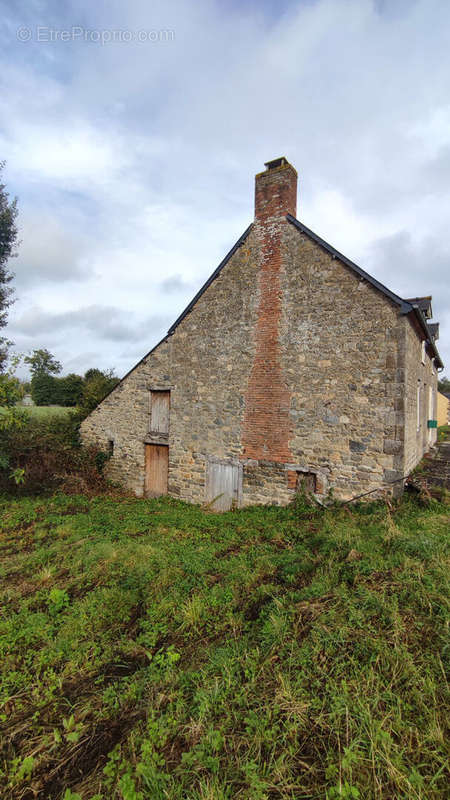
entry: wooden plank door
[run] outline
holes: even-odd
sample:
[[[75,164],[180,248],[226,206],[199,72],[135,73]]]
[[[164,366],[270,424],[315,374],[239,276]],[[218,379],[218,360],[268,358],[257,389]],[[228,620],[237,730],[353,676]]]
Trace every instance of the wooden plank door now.
[[[214,511],[225,511],[230,509],[234,505],[238,506],[240,501],[242,482],[242,468],[240,465],[211,462],[208,464],[206,488],[206,501]]]
[[[169,417],[170,395],[170,391],[151,391],[151,413],[150,430],[154,432],[166,434],[169,432]]]
[[[145,495],[153,497],[167,494],[168,490],[168,464],[169,448],[167,445],[145,444]]]

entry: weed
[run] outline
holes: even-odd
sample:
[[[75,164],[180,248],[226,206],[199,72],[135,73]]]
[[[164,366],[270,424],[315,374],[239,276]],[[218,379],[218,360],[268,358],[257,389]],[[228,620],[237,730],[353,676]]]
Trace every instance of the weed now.
[[[52,800],[264,800],[358,800],[444,800],[448,783],[448,599],[449,579],[448,506],[434,499],[425,505],[407,497],[388,505],[378,502],[350,509],[313,507],[305,496],[288,508],[250,508],[219,515],[166,498],[142,500],[121,496],[57,495],[0,499],[0,598],[1,726],[0,795],[6,800],[40,797]]]

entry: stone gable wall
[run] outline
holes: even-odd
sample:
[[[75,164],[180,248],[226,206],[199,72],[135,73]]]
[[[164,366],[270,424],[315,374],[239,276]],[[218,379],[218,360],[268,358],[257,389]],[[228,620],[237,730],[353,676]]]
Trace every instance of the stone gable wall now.
[[[400,314],[396,306],[287,221],[278,230],[278,249],[276,321],[269,320],[269,341],[261,339],[261,315],[270,309],[270,292],[264,296],[264,274],[260,268],[264,240],[256,226],[176,330],[142,361],[82,424],[83,440],[94,441],[106,450],[110,439],[114,442],[114,454],[107,467],[109,477],[141,495],[144,489],[144,453],[150,425],[150,390],[171,389],[169,443],[169,493],[187,501],[204,503],[208,459],[243,465],[242,503],[288,503],[300,483],[313,481],[317,495],[325,496],[331,488],[337,497],[345,499],[390,485],[398,492],[402,484],[394,483],[422,454],[426,438],[411,435],[411,420],[416,407],[412,392],[421,345],[408,320]],[[247,404],[254,401],[256,385],[260,413],[264,413],[264,352],[271,337],[278,337],[273,355],[276,370],[269,373],[279,382],[272,394],[267,384],[268,453],[261,452],[259,421],[257,437],[252,437]],[[280,416],[280,448],[277,442],[277,412]],[[258,360],[259,379],[251,386]]]
[[[293,434],[290,445],[295,460],[305,468],[315,468],[326,484],[340,497],[346,498],[375,489],[400,477],[403,437],[402,394],[403,390],[401,366],[404,356],[402,337],[403,325],[396,306],[326,251],[291,225],[288,229],[285,242],[283,290],[285,298],[281,335],[284,371],[291,393],[291,415],[293,422]]]
[[[244,407],[243,399],[254,354],[254,334],[258,296],[257,265],[257,245],[251,231],[245,241],[171,336],[156,348],[100,405],[82,424],[82,436],[85,441],[94,441],[106,449],[109,439],[114,440],[114,454],[107,467],[108,476],[141,495],[144,488],[144,450],[150,423],[150,389],[170,389],[169,466],[169,493],[189,501],[203,503],[205,498],[205,472],[208,455],[237,462],[241,452],[241,429]]]

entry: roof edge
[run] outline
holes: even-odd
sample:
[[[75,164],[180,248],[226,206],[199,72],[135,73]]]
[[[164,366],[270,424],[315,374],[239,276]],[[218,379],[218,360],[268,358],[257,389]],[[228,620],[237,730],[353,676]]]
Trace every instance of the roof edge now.
[[[254,224],[251,223],[227,254],[212,274],[200,289],[192,300],[169,329],[166,335],[134,365],[102,399],[92,411],[87,415],[86,419],[117,389],[118,389],[124,380],[136,369],[161,345],[172,335],[177,327],[192,309],[195,304],[201,296],[211,284],[228,262],[247,237]]]
[[[434,354],[434,359],[436,360],[438,368],[444,369],[444,365],[438,350],[429,330],[427,320],[423,312],[416,303],[412,305],[412,310],[418,320],[423,332],[425,335],[425,339],[429,344]]]
[[[364,270],[357,265],[320,237],[293,216],[288,213],[287,220],[295,227],[322,247],[334,257],[338,259],[389,299],[399,306],[401,313],[406,315],[414,313],[419,322],[426,339],[432,350],[439,369],[444,367],[442,360],[428,328],[427,321],[422,311],[417,304],[409,302],[394,293]]]
[[[390,290],[380,282],[345,256],[290,214],[288,214],[287,219],[291,224],[326,250],[335,258],[337,258],[362,278],[400,307],[402,313],[409,313],[413,309],[412,305]]]
[[[245,240],[253,227],[253,223],[251,223],[230,250],[215,270],[203,285],[194,297],[175,321],[168,331],[168,336],[172,335],[177,327],[192,309],[199,299],[220,273],[234,254]]]

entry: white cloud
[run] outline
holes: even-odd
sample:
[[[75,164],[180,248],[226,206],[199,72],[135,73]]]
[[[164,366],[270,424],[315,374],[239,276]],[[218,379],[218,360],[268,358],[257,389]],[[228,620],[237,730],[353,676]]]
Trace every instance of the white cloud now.
[[[436,312],[448,319],[448,297],[443,289],[447,267],[445,241],[449,214],[450,58],[448,48],[450,6],[443,0],[388,1],[336,0],[226,5],[210,2],[128,2],[59,4],[55,1],[9,11],[0,65],[4,84],[1,100],[0,155],[8,160],[8,187],[19,195],[23,243],[18,272],[18,301],[11,314],[11,337],[24,342],[19,320],[40,326],[41,346],[46,346],[43,318],[32,317],[37,306],[63,332],[71,312],[77,319],[77,336],[63,344],[67,364],[82,363],[82,353],[95,354],[124,371],[155,342],[161,331],[142,323],[159,315],[173,321],[252,219],[253,176],[269,158],[285,153],[300,172],[299,217],[310,227],[395,290],[437,292]],[[176,38],[164,44],[17,43],[13,33],[19,24],[69,27],[83,20],[86,28],[141,30],[171,28]],[[82,308],[115,308],[119,315],[118,340],[106,325],[93,330],[90,313],[82,314]],[[450,359],[450,332],[445,324],[439,342],[443,355]],[[117,348],[121,332],[129,332],[133,347]],[[30,275],[42,277],[31,288]]]

